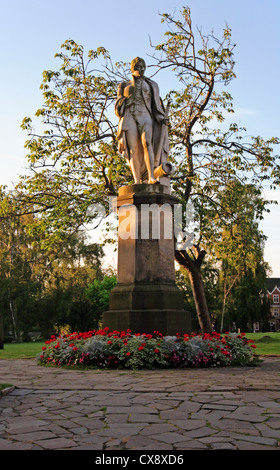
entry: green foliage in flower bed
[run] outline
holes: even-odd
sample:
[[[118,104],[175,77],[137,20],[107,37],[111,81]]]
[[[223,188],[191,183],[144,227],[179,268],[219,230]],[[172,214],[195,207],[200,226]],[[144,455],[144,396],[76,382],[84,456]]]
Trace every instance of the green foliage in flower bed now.
[[[102,330],[83,333],[75,333],[53,337],[47,341],[37,359],[39,364],[62,366],[72,366],[106,368],[148,369],[181,367],[186,368],[194,367],[243,366],[256,364],[258,359],[254,352],[254,341],[246,338],[245,334],[239,334],[227,333],[223,336],[217,333],[211,335],[203,334],[164,336],[158,332],[152,334],[131,334],[130,330],[123,332],[115,331],[111,332],[106,328]]]

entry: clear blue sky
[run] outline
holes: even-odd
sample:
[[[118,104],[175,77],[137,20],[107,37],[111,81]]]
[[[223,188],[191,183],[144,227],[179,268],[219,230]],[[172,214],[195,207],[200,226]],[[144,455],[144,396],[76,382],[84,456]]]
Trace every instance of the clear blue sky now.
[[[24,143],[27,137],[20,127],[23,117],[28,116],[33,117],[35,112],[42,104],[40,87],[43,70],[59,68],[59,61],[53,57],[66,39],[71,38],[84,46],[85,50],[94,49],[99,46],[105,46],[110,52],[113,60],[130,60],[137,55],[149,61],[148,56],[152,51],[149,42],[149,36],[154,44],[158,44],[162,40],[165,29],[160,20],[159,13],[170,12],[181,9],[185,5],[191,8],[193,24],[200,26],[205,34],[213,30],[219,35],[226,21],[231,28],[233,39],[236,43],[235,56],[237,77],[229,89],[234,99],[234,106],[236,110],[236,120],[244,125],[250,135],[261,135],[266,138],[273,135],[280,136],[280,90],[279,86],[280,68],[279,46],[280,42],[279,24],[280,16],[280,0],[237,0],[233,2],[222,0],[190,0],[185,2],[166,0],[143,0],[137,3],[130,0],[80,0],[79,2],[71,0],[0,0],[1,22],[0,38],[1,50],[1,67],[0,80],[1,94],[0,133],[0,159],[1,165],[0,184],[11,184],[23,172],[26,165]],[[272,268],[274,277],[280,277],[280,208],[273,208],[270,215],[266,217],[262,229],[269,237],[266,247],[265,256]],[[158,78],[161,90],[165,93],[166,84],[161,84]],[[280,203],[279,190],[276,195]]]

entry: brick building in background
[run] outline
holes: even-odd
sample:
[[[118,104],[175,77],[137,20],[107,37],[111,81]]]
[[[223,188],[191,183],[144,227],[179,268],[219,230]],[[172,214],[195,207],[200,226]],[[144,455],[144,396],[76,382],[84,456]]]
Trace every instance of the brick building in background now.
[[[280,278],[268,278],[267,281],[267,296],[270,301],[270,314],[269,319],[270,331],[280,331]]]

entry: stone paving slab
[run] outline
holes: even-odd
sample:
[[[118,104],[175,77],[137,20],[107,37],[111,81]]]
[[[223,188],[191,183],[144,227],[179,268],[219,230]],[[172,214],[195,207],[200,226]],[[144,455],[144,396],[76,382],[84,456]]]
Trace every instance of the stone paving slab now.
[[[83,371],[41,367],[33,360],[0,360],[0,382],[11,383],[15,388],[0,399],[0,450],[66,450],[125,451],[130,450],[175,452],[189,450],[280,450],[280,357],[266,357],[260,367],[140,371]]]

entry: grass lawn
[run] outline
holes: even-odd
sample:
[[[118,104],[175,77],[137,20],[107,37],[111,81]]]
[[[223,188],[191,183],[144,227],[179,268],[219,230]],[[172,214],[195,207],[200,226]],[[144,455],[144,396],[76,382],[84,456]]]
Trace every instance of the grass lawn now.
[[[23,343],[8,343],[4,344],[4,349],[0,350],[0,359],[18,359],[31,358],[35,358],[45,344],[45,342],[25,342]]]
[[[264,333],[247,333],[246,336],[248,339],[252,339],[255,341],[256,349],[256,354],[267,355],[280,355],[280,332],[266,332]]]
[[[4,349],[0,351],[0,359],[13,359],[34,358],[40,353],[42,348],[46,344],[43,342],[28,342],[24,343],[8,343],[4,345]],[[266,333],[247,333],[246,337],[255,341],[256,348],[255,353],[262,355],[270,354],[275,355],[280,355],[280,332],[270,332]]]

